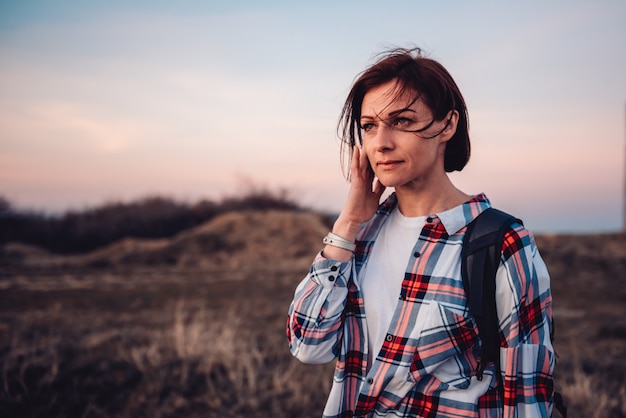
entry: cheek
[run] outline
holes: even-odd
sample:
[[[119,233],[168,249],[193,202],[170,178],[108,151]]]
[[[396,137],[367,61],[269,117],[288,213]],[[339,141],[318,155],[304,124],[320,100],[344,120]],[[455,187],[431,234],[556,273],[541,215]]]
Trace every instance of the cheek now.
[[[363,145],[362,149],[366,156],[367,156],[368,161],[368,163],[369,161],[371,166],[371,161],[373,161],[373,158],[375,154],[374,149],[373,151],[372,147],[368,147],[367,145]]]
[[[367,164],[368,164],[367,168],[369,172],[376,176],[378,175],[377,170],[378,172],[378,169],[376,165],[373,163],[376,161],[372,153],[372,157],[370,157],[370,154],[366,154],[367,156]]]

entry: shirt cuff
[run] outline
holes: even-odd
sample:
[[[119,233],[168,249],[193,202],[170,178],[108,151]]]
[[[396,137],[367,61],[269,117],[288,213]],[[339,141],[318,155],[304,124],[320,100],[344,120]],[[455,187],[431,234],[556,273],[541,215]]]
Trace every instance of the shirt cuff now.
[[[341,287],[347,287],[348,280],[352,262],[351,260],[344,262],[328,259],[324,257],[322,251],[320,251],[315,258],[310,270],[310,276],[313,281],[324,287],[332,287],[336,286]]]

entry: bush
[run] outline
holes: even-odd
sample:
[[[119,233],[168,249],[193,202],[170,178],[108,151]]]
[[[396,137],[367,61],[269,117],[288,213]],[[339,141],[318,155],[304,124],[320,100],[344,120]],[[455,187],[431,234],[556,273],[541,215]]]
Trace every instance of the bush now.
[[[55,216],[33,211],[21,211],[14,209],[6,199],[0,197],[0,245],[10,242],[18,242],[37,246],[58,254],[85,253],[127,237],[142,238],[160,238],[171,237],[184,230],[201,224],[220,214],[234,210],[253,209],[257,210],[280,209],[297,210],[298,206],[284,191],[276,192],[256,188],[239,197],[229,197],[218,203],[206,200],[191,204],[182,203],[165,197],[149,197],[131,203],[114,202],[81,211],[70,211],[61,215]]]

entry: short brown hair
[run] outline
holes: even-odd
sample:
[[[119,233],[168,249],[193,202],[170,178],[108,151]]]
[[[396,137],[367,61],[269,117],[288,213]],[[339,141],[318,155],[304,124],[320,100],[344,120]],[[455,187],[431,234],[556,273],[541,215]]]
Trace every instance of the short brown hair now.
[[[434,120],[441,121],[453,110],[457,111],[459,116],[456,132],[446,144],[444,166],[446,172],[461,171],[468,162],[470,155],[469,124],[466,105],[457,85],[449,73],[439,62],[423,56],[420,48],[409,49],[399,48],[382,53],[377,62],[361,73],[354,83],[342,109],[338,128],[341,144],[342,159],[344,170],[346,160],[348,169],[346,176],[350,177],[349,168],[354,146],[362,143],[360,124],[361,108],[364,96],[371,89],[394,80],[399,84],[395,97],[399,97],[408,91],[414,92],[431,110]]]

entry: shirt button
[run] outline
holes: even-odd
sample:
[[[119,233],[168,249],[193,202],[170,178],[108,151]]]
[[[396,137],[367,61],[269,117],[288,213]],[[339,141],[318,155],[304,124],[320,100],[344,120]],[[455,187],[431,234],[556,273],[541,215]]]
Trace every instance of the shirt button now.
[[[414,254],[415,259],[416,258],[419,258],[421,256],[420,252],[416,251]]]
[[[433,222],[434,219],[431,217],[427,217],[426,222],[429,223]]]
[[[332,266],[330,270],[333,271],[333,272],[338,270],[338,267],[336,266]]]
[[[328,277],[328,280],[332,282],[333,281],[335,280],[335,277],[331,275],[331,276]]]
[[[393,340],[393,336],[391,334],[387,334],[386,339],[387,342],[391,342]]]
[[[373,378],[368,378],[367,381],[368,384],[372,384],[373,382]]]

